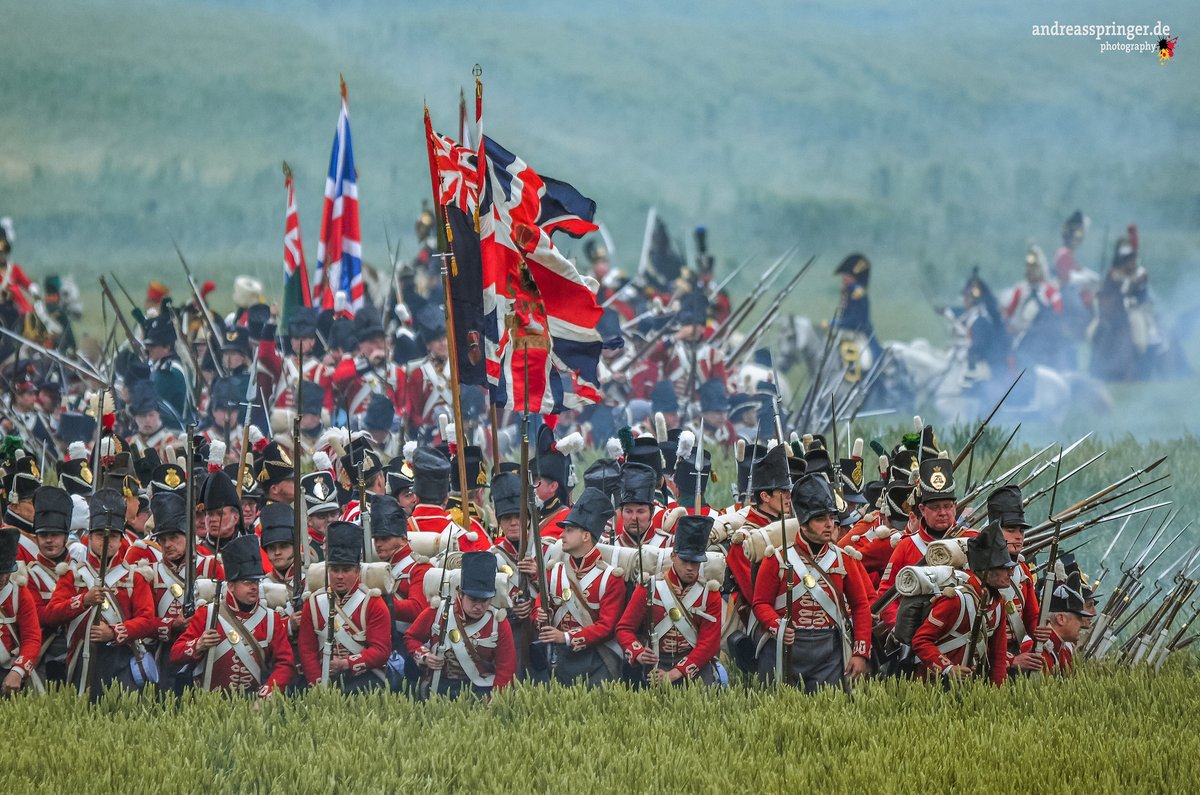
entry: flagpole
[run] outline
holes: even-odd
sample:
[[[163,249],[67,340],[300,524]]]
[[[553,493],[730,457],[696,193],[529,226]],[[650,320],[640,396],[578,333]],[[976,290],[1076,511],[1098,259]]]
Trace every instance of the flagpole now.
[[[445,249],[441,251],[441,272],[443,285],[445,317],[451,377],[452,410],[455,426],[455,440],[456,456],[459,479],[460,502],[462,506],[464,529],[469,531],[471,519],[470,490],[466,475],[465,448],[466,429],[463,422],[460,395],[461,391],[450,277],[452,269],[456,271],[457,266],[453,256],[452,233],[444,207],[439,200],[438,187],[438,171],[428,131],[432,129],[427,105],[424,112],[433,201],[445,232],[445,242],[439,236],[439,249],[444,245]]]

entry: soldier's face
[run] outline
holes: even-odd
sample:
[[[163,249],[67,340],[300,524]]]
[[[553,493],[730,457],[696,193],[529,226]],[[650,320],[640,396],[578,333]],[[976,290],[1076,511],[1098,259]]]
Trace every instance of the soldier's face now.
[[[649,527],[652,514],[652,506],[642,504],[626,504],[621,506],[622,524],[626,533],[636,537],[642,536]]]
[[[1091,624],[1091,620],[1074,613],[1054,613],[1050,618],[1050,622],[1054,629],[1054,633],[1068,643],[1078,643],[1085,627]]]
[[[348,565],[334,565],[328,567],[329,578],[333,591],[338,595],[346,594],[356,586],[359,578],[359,567]]]
[[[16,407],[20,411],[26,412],[35,409],[37,402],[37,392],[33,390],[23,390],[17,392],[15,398]]]
[[[158,410],[151,410],[153,411],[135,415],[135,421],[139,434],[143,436],[149,436],[155,433],[161,428],[162,424]]]
[[[836,540],[839,527],[836,522],[834,515],[830,514],[812,517],[808,522],[800,526],[802,536],[810,542],[830,544]]]
[[[183,559],[186,553],[187,539],[186,535],[182,533],[169,533],[158,536],[158,541],[162,549],[163,555],[166,560],[171,563],[177,563]]]
[[[227,540],[232,537],[239,517],[239,510],[232,506],[205,512],[205,523],[209,539]]]
[[[259,581],[255,580],[240,580],[227,582],[227,587],[234,600],[241,605],[256,605],[259,601]]]
[[[407,543],[407,539],[400,537],[379,537],[371,539],[377,556],[380,560],[388,561]]]
[[[64,533],[37,533],[36,540],[40,553],[44,556],[50,559],[57,559],[65,551],[67,535]]]
[[[120,536],[112,534],[104,534],[100,532],[89,533],[88,544],[91,553],[99,557],[110,557],[118,552],[120,545]]]
[[[308,338],[290,337],[291,348],[293,352],[299,352],[305,356],[311,353],[315,344],[315,338]]]
[[[986,584],[995,589],[1006,588],[1012,586],[1012,569],[1008,567],[1000,567],[987,570],[985,577]]]
[[[309,527],[317,534],[323,536],[328,526],[338,515],[338,511],[330,511],[313,514],[309,514],[308,518],[309,522]]]
[[[591,550],[587,543],[592,537],[587,531],[581,528],[573,526],[564,527],[561,538],[564,552],[577,557],[584,555]]]
[[[538,500],[544,503],[554,498],[557,493],[558,487],[558,482],[545,478],[539,478],[535,486],[535,495]]]
[[[222,356],[223,364],[226,370],[234,370],[248,364],[247,359],[242,353],[235,351],[223,351]]]
[[[448,341],[446,337],[440,337],[429,344],[428,349],[430,353],[434,358],[441,359],[446,359],[448,355]]]
[[[408,489],[397,495],[397,501],[406,514],[410,514],[418,503],[418,497],[412,489]]]
[[[259,504],[256,500],[250,499],[242,500],[241,507],[241,512],[243,524],[248,527],[253,525],[258,515],[259,509]]]
[[[920,510],[927,526],[939,533],[944,532],[953,526],[957,507],[955,499],[942,499],[927,502],[920,505]]]
[[[477,599],[462,593],[460,588],[461,602],[464,615],[467,619],[474,621],[482,618],[487,609],[489,604],[489,600],[483,599]]]
[[[383,337],[373,337],[359,342],[359,352],[372,366],[377,367],[383,364],[386,360],[387,352],[385,343]]]
[[[273,500],[278,502],[293,503],[295,496],[294,480],[291,477],[283,481],[273,484],[268,492],[268,497]]]
[[[775,490],[767,492],[760,492],[758,504],[760,508],[771,514],[778,516],[785,506],[791,508],[787,504],[790,500],[790,492],[783,490]]]
[[[499,518],[499,522],[500,528],[505,539],[515,546],[519,544],[521,532],[519,514],[510,514]]]
[[[61,397],[57,392],[50,390],[40,390],[37,394],[37,402],[41,410],[46,412],[51,413],[57,410],[61,402]]]
[[[673,553],[671,558],[672,562],[672,566],[681,584],[685,586],[690,586],[695,583],[699,576],[701,564],[697,562],[687,561],[681,559]]]
[[[292,544],[284,542],[272,544],[265,548],[268,559],[272,566],[278,573],[282,574],[286,572],[291,568],[294,557],[294,550]]]
[[[1014,557],[1023,551],[1025,540],[1024,530],[1020,528],[1002,528],[1001,532],[1008,546],[1009,551]]]

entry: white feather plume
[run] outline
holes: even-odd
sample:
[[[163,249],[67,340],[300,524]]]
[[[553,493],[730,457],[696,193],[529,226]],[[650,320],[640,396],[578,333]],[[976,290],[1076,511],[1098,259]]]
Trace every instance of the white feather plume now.
[[[801,441],[800,435],[796,431],[790,432],[789,441],[794,444]]]
[[[418,445],[415,440],[409,440],[403,445],[402,452],[403,460],[411,464],[414,455]]]
[[[349,443],[349,434],[347,429],[343,427],[332,427],[323,432],[318,439],[316,447],[332,449],[337,456],[345,455],[346,447]]]
[[[250,424],[248,427],[248,440],[252,448],[265,438],[257,426]]]
[[[406,323],[410,321],[412,316],[406,304],[402,303],[397,303],[394,309],[394,313],[398,321],[402,323]]]
[[[343,291],[338,291],[335,293],[334,304],[334,313],[338,314],[348,309],[349,305],[347,294]]]
[[[556,451],[568,456],[581,451],[584,449],[585,443],[582,434],[577,431],[569,434],[555,443]]]
[[[319,450],[314,452],[312,458],[314,470],[321,471],[332,471],[333,467],[333,463],[328,454]]]
[[[442,436],[444,441],[449,444],[457,444],[457,429],[455,424],[447,422],[443,430]]]
[[[918,415],[914,415],[913,420],[914,429],[918,432],[923,431],[924,426],[922,418]]]
[[[70,444],[68,450],[66,461],[74,460],[85,459],[89,456],[86,444],[81,441],[75,441]]]
[[[621,459],[624,455],[624,449],[619,439],[611,436],[607,441],[605,446],[607,456],[612,459]]]
[[[860,437],[855,439],[852,448],[851,457],[857,459],[861,459],[864,447],[863,439]]]
[[[225,442],[221,440],[215,440],[210,443],[208,461],[209,467],[214,466],[219,467],[223,466],[227,448]]]
[[[696,439],[695,434],[689,430],[683,430],[677,441],[676,457],[680,459],[689,459],[694,450]]]
[[[735,445],[735,457],[738,462],[745,460],[747,444],[745,438],[739,438]]]
[[[654,413],[654,434],[657,441],[662,442],[667,440],[667,428],[664,414],[661,412]]]
[[[70,531],[87,531],[89,524],[90,513],[88,504],[84,497],[78,494],[71,494],[72,508],[72,514],[70,524]]]

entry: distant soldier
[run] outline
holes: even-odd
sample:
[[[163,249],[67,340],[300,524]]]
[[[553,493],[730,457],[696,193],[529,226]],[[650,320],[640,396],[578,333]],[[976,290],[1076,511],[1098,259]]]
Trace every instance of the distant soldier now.
[[[672,537],[652,527],[656,507],[654,503],[657,474],[648,466],[634,462],[629,462],[622,466],[618,502],[621,517],[620,529],[616,531],[614,544],[625,547],[644,547],[654,549],[671,547]]]
[[[17,570],[18,529],[10,527],[0,528],[0,676],[0,694],[9,695],[21,689],[27,681],[36,677],[34,672],[41,651],[42,632],[38,617],[37,599],[29,587],[13,581],[12,576]]]
[[[851,338],[839,345],[839,354],[844,364],[860,375],[874,363],[878,361],[883,352],[882,348],[875,335],[871,318],[868,290],[871,270],[871,263],[868,258],[860,253],[853,253],[844,258],[833,274],[841,277],[841,287],[839,309],[833,324],[834,328],[849,333]],[[864,357],[863,352],[869,352],[869,357]]]
[[[435,416],[440,411],[448,411],[452,403],[449,362],[449,351],[447,339],[444,310],[438,304],[427,304],[416,311],[414,319],[416,327],[427,349],[427,356],[411,369],[408,375],[406,390],[407,403],[403,408],[406,418],[406,427],[413,429],[428,429],[436,427]]]
[[[512,681],[516,670],[516,656],[511,628],[503,613],[490,603],[496,594],[497,559],[490,552],[475,551],[463,554],[459,586],[453,598],[443,599],[437,608],[427,607],[417,618],[406,634],[408,652],[429,674],[431,694],[456,697],[466,691],[482,697],[503,689]]]
[[[270,397],[272,407],[296,408],[296,387],[298,380],[313,383],[319,383],[332,377],[332,371],[327,369],[318,355],[317,322],[318,312],[316,307],[301,307],[293,308],[287,320],[282,352],[276,348],[274,329],[270,327],[266,328],[259,342],[259,365],[272,376],[274,387]],[[302,354],[301,371],[297,371],[296,352]]]
[[[521,655],[524,649],[529,647],[536,633],[531,619],[534,602],[530,592],[536,593],[537,563],[520,544],[522,530],[520,522],[521,475],[517,472],[509,471],[497,474],[491,481],[491,497],[500,535],[491,550],[497,559],[499,571],[509,576],[509,597],[513,604],[508,617],[519,653],[517,676],[522,679],[529,674],[521,668]],[[541,670],[545,671],[544,654],[536,657]]]
[[[1138,260],[1138,231],[1136,225],[1129,225],[1126,235],[1117,242],[1112,262],[1097,295],[1097,318],[1091,333],[1091,373],[1105,381],[1122,381],[1141,380],[1150,376],[1163,348],[1163,340],[1158,328],[1148,284],[1148,273]]]
[[[350,416],[356,417],[366,412],[373,394],[384,394],[391,402],[396,412],[402,412],[406,406],[407,377],[403,368],[388,360],[387,335],[377,311],[372,307],[365,307],[357,312],[354,319],[354,328],[358,354],[339,363],[333,375],[333,394],[339,408],[347,409]]]
[[[596,544],[613,514],[612,504],[606,494],[589,486],[561,523],[563,552],[569,557],[565,562],[554,564],[547,573],[549,593],[541,595],[537,622],[542,625],[538,638],[544,643],[557,644],[559,649],[553,669],[554,678],[562,684],[570,684],[580,679],[592,686],[619,676],[622,654],[614,635],[625,602],[625,584],[602,560]]]
[[[281,502],[291,506],[295,500],[295,465],[286,448],[276,442],[270,442],[249,466],[267,504]]]
[[[717,681],[716,662],[720,650],[723,604],[719,589],[699,579],[707,558],[706,549],[714,521],[712,517],[689,515],[679,519],[670,567],[663,575],[650,578],[649,584],[639,584],[634,590],[618,624],[616,635],[629,663],[650,667],[650,678],[675,684],[693,680],[712,685]],[[651,610],[649,641],[644,644],[639,636],[644,626],[647,608]]]
[[[1007,375],[1011,343],[997,299],[975,268],[963,289],[963,306],[956,319],[967,340],[967,370],[964,374],[964,387],[986,395]]]
[[[124,689],[140,689],[150,675],[141,641],[156,633],[157,623],[149,583],[125,566],[121,559],[122,536],[125,514],[125,499],[115,490],[102,488],[89,500],[90,518],[86,557],[70,561],[69,568],[59,579],[50,601],[43,612],[43,624],[50,629],[67,624],[68,654],[68,680],[78,684],[81,690],[89,686],[95,665],[99,667],[98,680],[102,686],[117,681]],[[103,567],[104,577],[101,583],[100,571]]]
[[[6,506],[3,518],[3,525],[13,527],[20,531],[18,538],[18,559],[24,561],[33,559],[38,551],[34,529],[34,520],[36,509],[34,500],[36,492],[41,488],[41,472],[33,458],[18,451],[20,456],[4,475],[3,487]]]
[[[175,432],[164,425],[161,409],[163,405],[153,383],[144,379],[131,385],[128,409],[135,422],[136,433],[129,438],[130,444],[141,450],[154,450],[160,459],[166,457],[168,449],[172,449],[179,443]]]
[[[860,563],[835,544],[838,532],[834,492],[826,479],[816,474],[805,474],[795,483],[789,505],[800,529],[792,543],[763,560],[754,587],[754,613],[765,630],[775,639],[775,654],[763,653],[759,655],[759,677],[762,682],[778,676],[786,683],[793,682],[810,694],[825,685],[837,685],[860,677],[867,672],[872,632],[870,581]],[[789,647],[790,669],[786,668],[784,651]]]
[[[260,604],[259,588],[265,575],[262,563],[262,553],[256,536],[246,534],[230,542],[223,551],[224,583],[218,604],[210,604],[191,617],[186,629],[172,647],[170,660],[177,665],[194,664],[193,681],[207,689],[259,694],[262,698],[290,683],[293,672],[293,654],[284,617]]]
[[[1025,278],[1007,291],[1006,299],[1002,301],[1005,320],[1013,342],[1013,352],[1019,366],[1043,365],[1056,370],[1074,370],[1076,364],[1068,359],[1063,326],[1063,303],[1059,288],[1049,277],[1045,254],[1038,246],[1030,244],[1025,259]]]
[[[384,669],[392,652],[391,619],[387,606],[377,593],[369,591],[361,582],[361,566],[363,551],[363,530],[359,525],[338,521],[331,524],[327,532],[326,586],[316,589],[304,604],[299,632],[302,669],[311,686],[327,683],[348,693],[387,687],[388,681]]]
[[[418,501],[409,517],[409,529],[414,531],[441,533],[450,528],[452,539],[450,551],[486,551],[491,547],[490,539],[484,534],[474,531],[465,530],[454,522],[446,507],[449,494],[451,464],[445,456],[431,448],[419,448],[415,451],[413,460],[414,478],[414,488]]]
[[[534,476],[534,498],[539,506],[538,513],[532,520],[540,522],[540,532],[543,542],[552,541],[561,534],[561,524],[570,511],[571,501],[571,489],[574,479],[573,467],[569,453],[565,454],[558,449],[558,444],[551,429],[543,425],[538,432],[535,456],[529,464]]]
[[[1007,629],[1000,589],[1011,586],[1014,562],[998,526],[991,524],[967,543],[968,566],[967,581],[948,594],[935,595],[932,600],[930,613],[913,635],[912,649],[919,661],[918,672],[928,679],[941,679],[945,682],[965,680],[977,675],[986,675],[993,684],[1001,685],[1007,677]]]
[[[1040,652],[1045,672],[1061,675],[1069,675],[1073,669],[1075,645],[1079,642],[1084,631],[1090,628],[1095,612],[1086,605],[1087,595],[1077,566],[1073,571],[1069,570],[1067,579],[1058,579],[1052,594],[1047,638]],[[1027,639],[1021,648],[1023,653],[1037,652],[1033,639]]]
[[[194,416],[191,382],[176,351],[177,334],[169,298],[164,298],[158,314],[146,317],[142,323],[143,339],[151,370],[151,379],[155,395],[166,406],[165,419],[175,430],[182,429]]]
[[[306,509],[307,523],[306,564],[324,560],[324,547],[328,525],[338,519],[341,509],[337,501],[336,483],[332,473],[325,469],[320,467],[302,477],[301,488]]]
[[[393,592],[383,597],[389,608],[391,617],[393,651],[408,655],[403,637],[417,618],[429,605],[423,586],[425,574],[432,568],[430,562],[414,553],[408,541],[408,522],[404,511],[388,495],[376,495],[371,498],[370,531],[376,556],[390,566],[389,574],[394,584]],[[405,659],[404,674],[410,685],[415,687],[417,678],[416,664],[410,656]]]

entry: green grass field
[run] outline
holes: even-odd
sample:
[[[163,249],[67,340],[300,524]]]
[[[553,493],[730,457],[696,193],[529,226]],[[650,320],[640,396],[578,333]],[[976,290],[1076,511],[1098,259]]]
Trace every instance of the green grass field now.
[[[416,704],[400,696],[344,697],[323,692],[265,703],[194,694],[178,705],[110,693],[96,708],[69,692],[13,700],[0,711],[0,730],[11,739],[0,753],[0,785],[13,792],[44,791],[129,792],[504,792],[688,792],[721,793],[803,791],[1103,793],[1189,791],[1200,772],[1200,735],[1191,705],[1200,699],[1200,682],[1192,664],[1176,661],[1159,675],[1089,667],[1071,679],[1024,680],[1001,689],[975,684],[948,693],[918,682],[869,682],[848,698],[836,691],[806,698],[797,692],[734,688],[720,693],[696,688],[635,693],[616,687],[601,690],[514,688],[487,706],[470,702]]]

